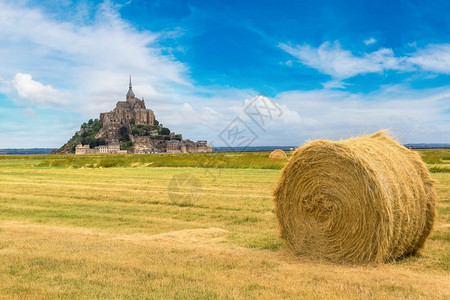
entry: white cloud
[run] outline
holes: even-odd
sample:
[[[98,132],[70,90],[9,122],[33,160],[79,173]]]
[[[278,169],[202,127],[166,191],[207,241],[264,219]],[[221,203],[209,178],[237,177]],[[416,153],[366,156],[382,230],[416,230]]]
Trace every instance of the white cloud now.
[[[370,94],[366,95],[334,90],[297,91],[280,93],[275,100],[288,106],[304,118],[316,120],[316,124],[298,124],[289,131],[291,137],[301,143],[305,140],[325,138],[330,139],[339,139],[377,131],[383,129],[390,129],[403,143],[424,142],[440,142],[450,140],[450,125],[447,112],[450,108],[450,89],[433,89],[414,91],[401,86],[390,86]]]
[[[93,19],[87,20],[79,17],[62,21],[54,19],[37,8],[27,8],[24,2],[17,3],[0,1],[0,43],[3,45],[0,50],[0,76],[7,81],[17,80],[12,78],[18,73],[30,74],[44,82],[51,83],[51,88],[71,91],[67,98],[69,104],[67,110],[84,112],[93,117],[100,111],[111,109],[115,100],[122,99],[127,91],[128,74],[133,75],[137,96],[149,98],[162,98],[172,88],[178,86],[190,86],[190,82],[186,74],[187,68],[171,56],[163,54],[158,42],[165,36],[146,31],[139,32],[128,23],[120,18],[118,7],[106,1],[95,7]],[[56,97],[50,97],[45,100],[34,98],[29,102],[34,105],[46,105],[50,102],[57,102]],[[55,96],[54,92],[44,85],[39,87],[35,83],[34,87]],[[21,96],[27,94],[26,86],[20,85]],[[5,82],[0,82],[2,91],[7,89]]]
[[[186,102],[178,106],[172,105],[168,108],[170,112],[164,110],[156,116],[158,120],[164,120],[163,124],[168,127],[174,132],[183,134],[183,138],[192,140],[207,139],[209,142],[214,141],[217,137],[216,133],[224,126],[224,120],[226,120],[226,116],[223,112],[219,112],[208,106],[202,106],[198,108],[194,108],[190,103]]]
[[[256,98],[252,97],[242,98],[243,94],[235,94],[234,101],[221,101],[216,98],[202,106],[196,101],[180,104],[177,108],[171,107],[168,115],[164,111],[165,124],[175,131],[182,132],[185,138],[198,139],[206,139],[218,146],[222,146],[223,142],[219,139],[219,135],[236,117],[240,117],[258,136],[252,145],[302,145],[306,140],[317,139],[339,139],[373,132],[383,129],[389,129],[402,143],[427,142],[441,142],[450,140],[450,125],[446,111],[450,109],[450,89],[442,89],[412,90],[400,85],[384,87],[377,91],[366,95],[353,93],[346,91],[325,89],[309,91],[293,91],[280,93],[271,99],[282,109],[281,115],[274,115],[271,119],[265,118],[264,131],[245,114],[244,108]]]
[[[179,119],[182,123],[187,124],[196,124],[196,126],[210,126],[223,116],[213,109],[207,106],[202,107],[200,110],[196,110],[188,103],[184,103],[181,109],[181,115]]]
[[[450,44],[431,44],[408,55],[404,56],[395,56],[393,50],[388,48],[381,48],[376,51],[356,56],[351,51],[343,49],[339,43],[325,42],[317,48],[306,45],[291,46],[280,43],[279,47],[285,51],[298,59],[301,63],[333,77],[332,81],[322,84],[327,88],[341,88],[346,84],[342,80],[353,77],[357,75],[371,73],[381,73],[388,70],[405,71],[412,71],[419,70],[437,73],[450,74]],[[367,45],[373,44],[377,41],[373,38],[363,41]],[[410,43],[409,46],[416,47],[416,43]]]
[[[233,107],[233,111],[237,113],[238,116],[248,121],[250,127],[258,124],[252,124],[251,116],[253,113],[253,117],[259,124],[264,123],[263,130],[269,127],[276,127],[280,125],[287,125],[285,124],[294,125],[298,124],[305,125],[312,125],[317,123],[317,121],[313,119],[304,118],[299,115],[297,111],[290,109],[287,105],[279,103],[276,98],[274,99],[262,95],[258,95],[250,99],[245,99],[243,107]],[[253,108],[257,106],[257,110]]]
[[[347,84],[341,80],[339,79],[335,79],[337,80],[333,80],[326,82],[322,83],[322,86],[326,89],[340,88],[344,88]]]
[[[364,44],[366,45],[370,45],[376,43],[377,41],[375,38],[371,37],[368,39],[363,41]]]
[[[45,85],[39,82],[34,80],[30,74],[17,73],[11,83],[18,96],[27,104],[42,106],[58,106],[67,104],[66,95],[62,92],[55,89],[50,85]]]
[[[352,52],[342,49],[339,42],[332,43],[326,42],[317,48],[307,45],[292,47],[285,44],[280,44],[279,47],[300,60],[303,64],[316,69],[337,79],[346,79],[360,74],[373,73],[381,73],[386,70],[405,70],[409,68],[405,63],[405,59],[395,57],[392,49],[382,48],[376,51],[359,56],[355,56]]]
[[[420,49],[416,52],[412,54],[408,60],[412,63],[420,67],[421,69],[438,73],[450,74],[450,44],[431,44],[424,48],[425,49]]]
[[[193,87],[187,73],[187,67],[168,54],[170,49],[164,49],[159,45],[166,33],[139,32],[119,16],[116,6],[107,1],[97,7],[96,11],[86,7],[75,19],[57,20],[37,9],[26,8],[23,1],[17,4],[0,0],[0,92],[6,93],[20,103],[30,105],[22,112],[30,116],[36,114],[33,125],[26,126],[17,119],[17,140],[10,140],[4,135],[1,140],[10,142],[10,146],[36,146],[39,141],[28,138],[46,132],[47,142],[54,146],[62,145],[79,127],[79,116],[75,113],[84,112],[89,117],[98,117],[99,112],[111,110],[117,100],[123,100],[126,94],[129,74],[133,75],[133,89],[138,97],[144,96],[148,107],[155,110],[157,119],[174,131],[183,133],[185,138],[206,139],[220,146],[218,135],[237,116],[243,116],[244,100],[253,98],[255,91],[218,87]],[[260,145],[301,145],[306,139],[323,138],[337,139],[386,128],[391,129],[405,142],[440,142],[450,140],[450,126],[445,111],[450,109],[450,90],[434,89],[419,91],[406,89],[399,86],[387,87],[366,96],[332,89],[345,86],[344,80],[359,74],[382,73],[388,70],[410,71],[415,68],[440,73],[450,73],[449,45],[445,44],[429,46],[406,57],[396,57],[392,49],[384,48],[368,53],[356,54],[342,48],[339,43],[324,43],[319,47],[278,45],[303,63],[331,76],[331,81],[324,83],[325,90],[284,92],[273,97],[283,111],[280,117],[269,122],[265,132],[257,131],[259,139],[254,143]],[[50,110],[45,117],[39,118],[42,110],[33,106],[59,106],[66,100],[67,104],[64,109],[71,112],[64,117],[73,119],[62,124],[47,121],[50,117],[57,119]],[[5,132],[15,131],[5,122],[1,122]],[[286,65],[296,65],[287,60]]]
[[[296,125],[300,125],[308,127],[312,127],[318,125],[318,121],[316,119],[312,118],[301,117],[299,113],[296,111],[291,109],[286,105],[280,105],[281,111],[282,109],[282,114],[279,119],[284,125],[288,125],[291,126]],[[275,118],[272,123],[276,123],[279,121]]]
[[[393,70],[405,72],[418,70],[437,73],[450,74],[450,44],[431,44],[408,55],[404,56],[395,56],[393,50],[388,48],[380,48],[379,50],[357,56],[350,51],[342,48],[338,41],[334,43],[325,42],[317,48],[312,47],[308,45],[296,46],[290,46],[286,44],[279,44],[279,47],[298,59],[301,63],[329,75],[334,79],[329,82],[323,83],[324,87],[329,88],[342,88],[345,84],[343,80],[362,74],[373,73],[383,73],[384,71]],[[372,38],[363,42],[370,45],[376,41]]]

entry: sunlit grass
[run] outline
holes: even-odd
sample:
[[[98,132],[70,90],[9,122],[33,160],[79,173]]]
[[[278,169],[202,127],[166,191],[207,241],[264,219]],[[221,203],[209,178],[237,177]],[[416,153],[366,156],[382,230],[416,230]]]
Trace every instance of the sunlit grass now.
[[[210,158],[202,160],[188,155],[132,156],[56,156],[0,157],[0,298],[168,298],[191,299],[263,298],[268,299],[291,298],[345,298],[350,299],[447,298],[450,294],[450,243],[449,239],[450,207],[450,175],[446,173],[433,173],[439,196],[435,228],[420,255],[383,265],[373,266],[344,266],[304,260],[291,256],[278,236],[278,227],[271,194],[281,170],[265,167],[272,162],[265,158],[268,153],[245,154],[233,153],[228,162],[224,153],[214,163],[223,167],[202,168],[199,161],[205,162],[203,166],[213,166]],[[192,195],[188,206],[169,197],[171,179],[180,174],[189,174],[201,183],[194,192],[189,184],[180,185],[176,195]],[[97,164],[121,158],[123,165],[99,168]],[[184,164],[190,167],[168,167],[163,164]],[[246,160],[246,165],[238,169],[239,160]],[[60,165],[52,165],[57,161],[63,161]],[[439,164],[445,164],[445,160],[439,160]]]
[[[428,166],[429,170],[434,173],[450,173],[450,150],[421,150],[417,152],[419,152],[421,156],[424,161]]]
[[[45,167],[101,168],[122,167],[138,167],[142,166],[149,167],[188,167],[211,168],[248,168],[271,169],[281,169],[287,160],[279,160],[269,159],[269,152],[249,153],[242,153],[222,153],[178,154],[159,154],[137,155],[111,155],[107,156],[97,155],[82,156],[66,155],[44,157],[36,166]]]

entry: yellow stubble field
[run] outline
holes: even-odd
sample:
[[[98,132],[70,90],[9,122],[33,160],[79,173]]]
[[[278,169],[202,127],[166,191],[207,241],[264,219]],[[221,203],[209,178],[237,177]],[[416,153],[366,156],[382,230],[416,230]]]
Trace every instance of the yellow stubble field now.
[[[420,255],[385,264],[358,266],[334,264],[294,257],[279,239],[272,194],[280,169],[163,167],[153,167],[149,164],[134,164],[123,167],[101,168],[85,168],[53,167],[42,164],[43,158],[23,157],[0,160],[0,298],[139,298],[218,299],[251,298],[325,298],[374,299],[423,298],[444,299],[450,297],[450,173],[440,172],[432,173],[439,196],[435,227]]]

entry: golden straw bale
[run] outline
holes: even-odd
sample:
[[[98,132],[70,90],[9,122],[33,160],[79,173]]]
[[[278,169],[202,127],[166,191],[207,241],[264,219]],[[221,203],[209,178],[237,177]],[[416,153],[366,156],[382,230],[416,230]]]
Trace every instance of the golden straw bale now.
[[[269,156],[270,159],[287,159],[287,155],[286,154],[283,150],[279,149],[275,149],[277,150],[272,151]]]
[[[277,216],[280,227],[281,237],[296,254],[337,262],[352,263],[385,262],[416,253],[423,245],[432,228],[434,222],[436,194],[430,174],[418,154],[404,147],[382,132],[378,132],[369,136],[362,136],[342,141],[334,141],[320,140],[311,142],[297,149],[283,170],[277,187],[274,192]]]

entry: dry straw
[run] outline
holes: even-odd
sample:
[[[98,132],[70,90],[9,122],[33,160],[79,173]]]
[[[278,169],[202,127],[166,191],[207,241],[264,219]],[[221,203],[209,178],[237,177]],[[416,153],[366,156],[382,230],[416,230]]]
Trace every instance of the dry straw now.
[[[382,132],[378,132],[370,136],[362,136],[342,141],[317,140],[297,149],[284,169],[275,192],[276,212],[280,227],[281,236],[295,253],[336,262],[351,263],[385,262],[416,253],[423,245],[432,228],[434,220],[436,195],[429,172],[418,154],[402,146]]]
[[[270,159],[287,159],[287,155],[286,154],[283,150],[279,149],[275,149],[277,150],[272,151],[269,156]]]

